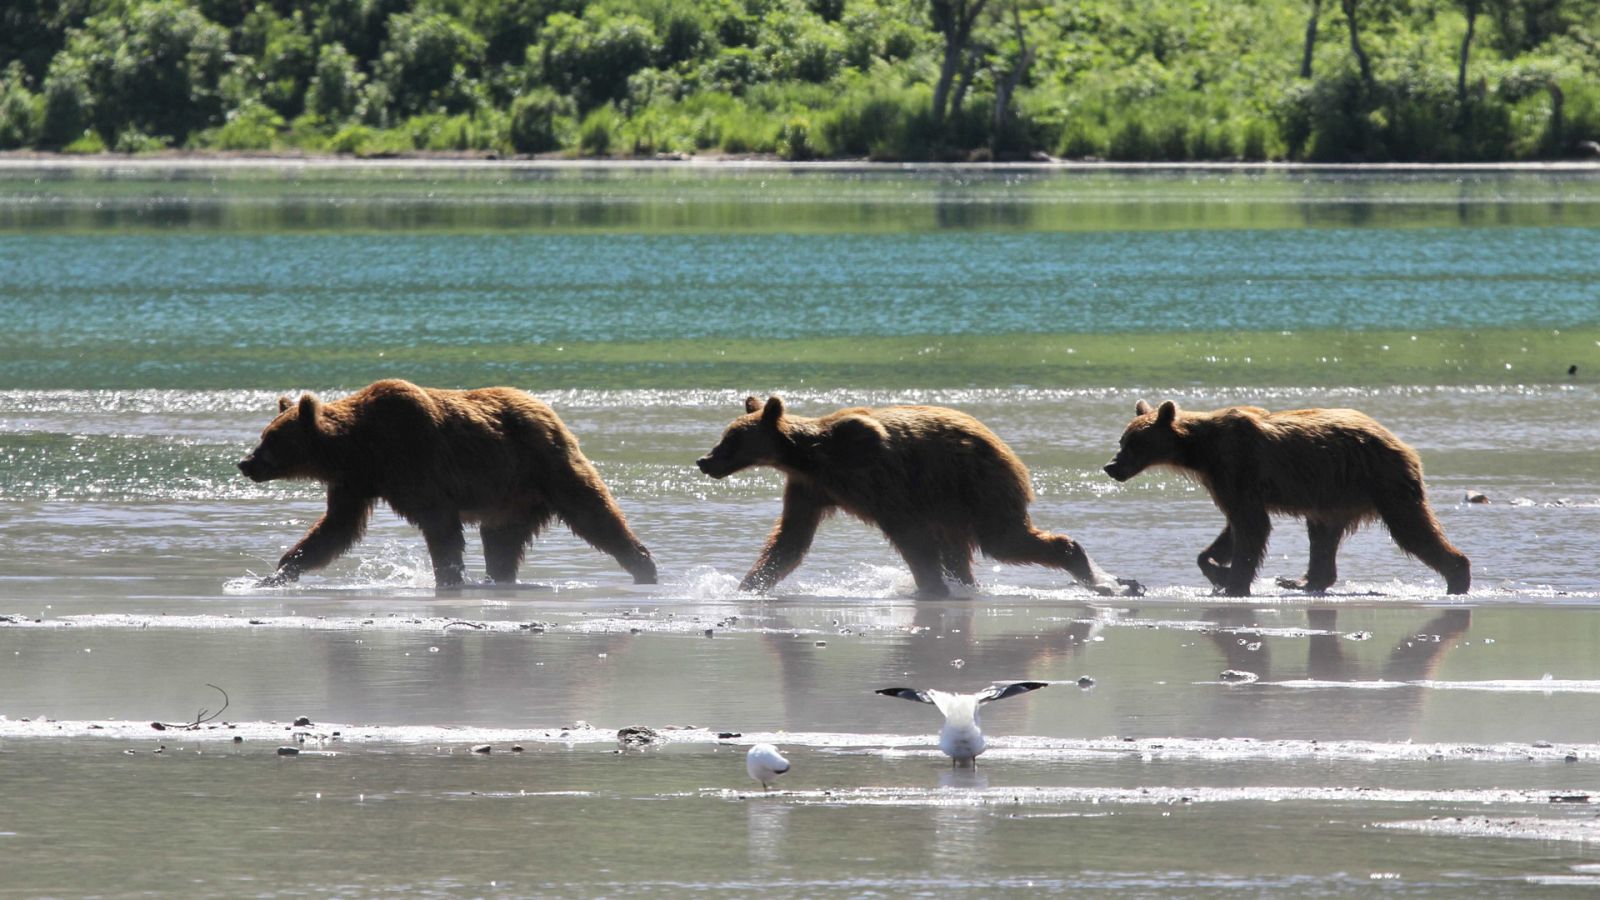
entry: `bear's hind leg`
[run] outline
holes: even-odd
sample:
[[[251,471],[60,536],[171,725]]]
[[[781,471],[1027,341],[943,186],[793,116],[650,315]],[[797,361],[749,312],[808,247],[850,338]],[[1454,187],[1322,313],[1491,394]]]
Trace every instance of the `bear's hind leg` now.
[[[559,497],[552,497],[551,502],[556,514],[579,537],[600,551],[612,556],[633,577],[636,584],[655,584],[657,580],[657,567],[649,551],[631,531],[624,516],[597,474],[591,471],[590,477],[575,479]]]
[[[1225,588],[1227,584],[1228,570],[1233,558],[1233,547],[1232,530],[1226,526],[1216,539],[1197,556],[1197,563],[1203,574],[1214,587],[1220,589]]]
[[[1388,498],[1380,504],[1379,513],[1391,536],[1402,550],[1432,568],[1446,579],[1448,594],[1466,594],[1471,584],[1471,568],[1469,558],[1449,544],[1419,488],[1411,498]]]
[[[1277,583],[1281,588],[1313,592],[1323,592],[1337,580],[1336,557],[1339,546],[1349,527],[1348,523],[1342,520],[1328,521],[1308,519],[1306,524],[1309,538],[1310,557],[1306,574],[1302,579],[1278,578]]]
[[[1041,531],[1025,520],[1000,534],[980,536],[980,546],[986,554],[1002,562],[1043,565],[1067,571],[1079,583],[1104,596],[1116,595],[1141,596],[1144,588],[1135,580],[1117,578],[1107,573],[1096,564],[1076,541],[1067,536]]]

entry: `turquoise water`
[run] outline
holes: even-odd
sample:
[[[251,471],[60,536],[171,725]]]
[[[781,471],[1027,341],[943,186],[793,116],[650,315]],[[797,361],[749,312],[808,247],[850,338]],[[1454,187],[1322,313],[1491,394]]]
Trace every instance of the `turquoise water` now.
[[[2,888],[28,895],[730,895],[859,896],[1114,889],[1130,896],[1500,895],[1591,890],[1600,877],[1590,804],[1549,799],[1598,796],[1600,455],[1600,173],[1506,173],[647,170],[490,167],[156,167],[135,161],[80,168],[0,166],[0,751]],[[286,589],[253,586],[323,510],[318,485],[248,482],[234,468],[285,394],[343,392],[395,375],[438,386],[514,385],[540,394],[574,430],[661,567],[662,584],[643,588],[559,527],[532,546],[517,588],[436,594],[420,535],[385,510],[346,557]],[[1145,598],[1100,600],[1050,571],[981,562],[978,588],[942,602],[914,600],[907,570],[875,531],[842,517],[825,523],[806,562],[767,599],[735,591],[778,511],[779,479],[765,472],[711,482],[692,466],[751,394],[775,392],[806,416],[856,404],[931,403],[966,409],[994,428],[1031,468],[1037,525],[1073,534],[1105,569],[1148,585]],[[1219,513],[1193,482],[1156,472],[1119,486],[1101,472],[1139,398],[1203,409],[1238,403],[1363,408],[1419,450],[1442,528],[1474,561],[1474,591],[1462,599],[1373,528],[1344,544],[1336,588],[1312,598],[1273,585],[1307,564],[1303,526],[1281,519],[1252,600],[1214,598],[1192,560],[1221,527]],[[895,683],[966,689],[1022,677],[1055,683],[984,713],[993,746],[975,773],[953,773],[933,749],[933,710],[872,695]],[[781,794],[751,796],[741,754],[756,740],[778,743],[796,764]],[[231,704],[213,730],[152,730],[216,706],[224,688]],[[658,749],[618,751],[616,729],[639,724],[666,735]],[[1257,682],[1224,683],[1222,669],[1249,670]],[[483,565],[469,531],[467,568]]]

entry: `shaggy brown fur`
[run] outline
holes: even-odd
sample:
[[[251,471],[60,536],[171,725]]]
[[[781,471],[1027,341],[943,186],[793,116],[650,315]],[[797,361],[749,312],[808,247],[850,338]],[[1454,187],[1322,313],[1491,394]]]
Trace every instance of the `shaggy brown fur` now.
[[[696,463],[704,473],[719,479],[750,466],[770,465],[787,475],[782,514],[757,562],[740,584],[743,591],[766,591],[796,568],[808,550],[821,520],[837,508],[881,529],[909,565],[921,594],[946,596],[945,574],[968,586],[974,583],[971,565],[974,548],[998,560],[1058,567],[1102,594],[1141,592],[1136,582],[1115,579],[1098,568],[1074,540],[1034,528],[1026,510],[1033,496],[1026,467],[999,438],[973,417],[951,409],[914,406],[845,409],[817,419],[786,415],[782,400],[773,396],[763,405],[752,396],[746,400],[747,414],[734,420],[712,451]]]
[[[1304,517],[1310,538],[1310,564],[1303,579],[1279,579],[1280,586],[1311,591],[1323,591],[1337,579],[1335,560],[1340,541],[1371,519],[1381,519],[1400,548],[1442,574],[1452,595],[1470,589],[1470,561],[1446,540],[1426,500],[1421,464],[1416,452],[1367,415],[1349,409],[1313,409],[1271,413],[1258,407],[1235,407],[1209,412],[1180,412],[1170,400],[1155,411],[1142,400],[1121,439],[1121,449],[1104,470],[1117,481],[1126,481],[1151,466],[1169,466],[1198,479],[1227,519],[1227,526],[1197,560],[1204,575],[1230,596],[1247,596],[1268,542],[1271,512]]]
[[[281,397],[278,417],[263,431],[259,445],[238,466],[256,483],[283,478],[316,480],[328,485],[328,511],[282,559],[267,584],[290,581],[337,558],[361,537],[375,501],[382,500],[424,533],[438,585],[459,585],[463,579],[463,522],[479,524],[489,579],[513,583],[526,546],[554,517],[563,520],[579,537],[612,556],[640,583],[655,583],[657,569],[647,549],[637,540],[591,462],[580,452],[578,442],[550,407],[521,391],[502,387],[465,391],[428,389],[395,379],[375,383],[341,400],[324,404],[308,393],[296,403]]]

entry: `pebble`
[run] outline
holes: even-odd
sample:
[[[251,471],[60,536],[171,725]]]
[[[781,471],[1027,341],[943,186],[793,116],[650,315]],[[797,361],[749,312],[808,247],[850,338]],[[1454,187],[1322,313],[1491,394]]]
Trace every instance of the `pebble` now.
[[[297,727],[307,727],[312,726],[312,722],[308,717],[302,716],[294,720],[293,725]]]
[[[1259,677],[1256,673],[1240,670],[1229,669],[1224,671],[1219,674],[1219,680],[1226,683],[1249,683],[1257,681]]]
[[[277,755],[282,756],[295,756],[299,755],[301,751],[300,748],[292,746],[279,746],[276,751]]]
[[[1086,675],[1077,679],[1076,683],[1080,688],[1087,689],[1093,687],[1096,683],[1095,679]]]
[[[488,754],[492,752],[492,745],[488,744],[483,744],[472,747],[472,752],[480,754]]]

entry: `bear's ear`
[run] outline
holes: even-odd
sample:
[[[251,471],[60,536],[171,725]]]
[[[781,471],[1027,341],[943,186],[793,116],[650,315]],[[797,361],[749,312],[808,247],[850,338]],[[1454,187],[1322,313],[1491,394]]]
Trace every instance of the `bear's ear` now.
[[[1149,403],[1142,399],[1137,401],[1135,409],[1136,414],[1141,416],[1149,413],[1152,409]]]
[[[1171,424],[1174,420],[1177,412],[1177,408],[1174,401],[1164,401],[1158,411],[1156,422],[1157,425],[1166,426]]]
[[[277,403],[277,409],[280,414],[290,408],[294,403],[286,396],[279,396]]]
[[[321,408],[321,402],[315,394],[309,392],[302,395],[298,404],[298,416],[301,423],[314,429],[317,425],[317,418]]]
[[[760,401],[754,396],[747,396],[745,403],[745,410],[747,414],[755,412],[762,407]]]
[[[777,396],[770,396],[762,410],[762,424],[775,426],[785,413],[784,402]]]

